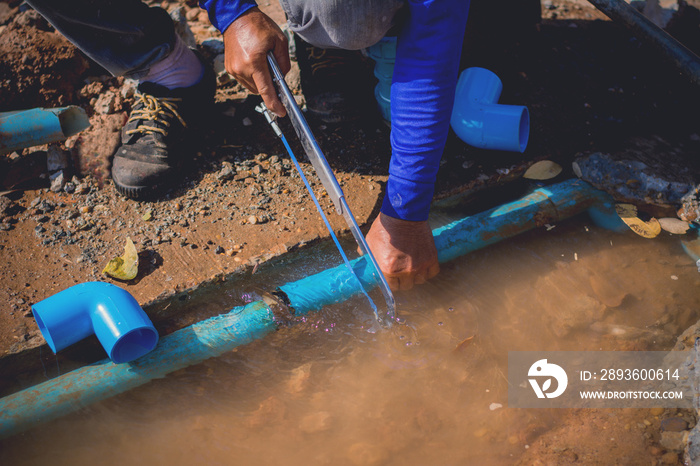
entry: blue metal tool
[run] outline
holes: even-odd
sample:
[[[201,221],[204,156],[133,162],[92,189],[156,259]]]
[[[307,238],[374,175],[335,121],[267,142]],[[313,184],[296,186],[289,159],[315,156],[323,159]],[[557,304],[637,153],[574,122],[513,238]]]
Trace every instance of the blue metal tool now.
[[[374,273],[387,305],[386,318],[380,314],[373,302],[367,293],[363,291],[373,308],[378,321],[386,325],[391,325],[395,315],[395,301],[386,279],[380,269],[348,205],[343,192],[333,172],[313,135],[286,82],[272,53],[268,53],[268,64],[281,101],[285,107],[294,128],[306,153],[322,184],[333,202],[338,214],[343,216],[363,255],[367,257],[374,268]],[[353,274],[357,278],[322,209],[281,130],[266,106],[262,104],[255,109],[263,114],[285,146],[309,192],[337,247],[346,264]]]

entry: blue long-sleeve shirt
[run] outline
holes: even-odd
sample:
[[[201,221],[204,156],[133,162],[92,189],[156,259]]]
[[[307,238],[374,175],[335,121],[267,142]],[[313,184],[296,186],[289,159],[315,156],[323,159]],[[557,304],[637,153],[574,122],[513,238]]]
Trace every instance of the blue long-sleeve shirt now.
[[[434,184],[447,137],[458,75],[461,51],[470,0],[407,0],[408,17],[398,37],[396,58],[391,91],[391,113],[392,125],[391,140],[392,154],[386,191],[381,210],[384,214],[404,220],[417,221],[427,220],[434,191]],[[201,6],[207,9],[214,25],[222,32],[243,13],[257,4],[251,0],[200,0]]]

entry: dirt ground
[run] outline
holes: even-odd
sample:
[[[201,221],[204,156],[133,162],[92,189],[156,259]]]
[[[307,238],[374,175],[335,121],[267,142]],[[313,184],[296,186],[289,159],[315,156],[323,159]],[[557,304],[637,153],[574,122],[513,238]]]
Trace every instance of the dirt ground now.
[[[97,280],[112,282],[127,289],[141,303],[161,332],[173,331],[184,322],[169,303],[185,300],[201,285],[251,274],[267,261],[325,239],[329,235],[278,139],[254,108],[260,98],[248,94],[237,82],[220,78],[215,115],[208,115],[207,127],[190,150],[190,162],[180,185],[156,202],[137,202],[119,197],[108,177],[110,160],[133,98],[133,82],[111,77],[87,59],[35,13],[14,1],[0,3],[0,111],[78,104],[87,111],[93,127],[61,144],[0,156],[0,372],[9,375],[25,366],[21,354],[30,354],[44,343],[29,306],[74,284]],[[700,174],[698,112],[700,92],[659,54],[583,0],[547,0],[533,13],[532,2],[513,2],[505,9],[501,3],[473,0],[461,67],[480,66],[493,70],[504,83],[501,102],[528,106],[532,123],[529,146],[524,155],[472,149],[451,133],[438,177],[436,199],[480,207],[522,189],[521,175],[532,162],[550,158],[565,168],[559,179],[573,176],[570,166],[575,156],[599,151],[613,153],[653,150],[660,160],[674,160],[673,168],[694,175]],[[310,120],[311,126],[338,178],[359,223],[366,228],[379,210],[390,156],[389,129],[375,112],[356,122],[336,126]],[[160,4],[170,11],[179,9],[205,56],[213,62],[216,54],[202,42],[220,36],[191,1],[165,1]],[[122,253],[127,236],[135,242],[141,260],[137,279],[120,283],[101,274],[108,260]],[[668,29],[692,49],[700,52],[699,5],[690,2],[682,17],[668,25]],[[555,455],[544,439],[527,454],[544,464],[568,464],[566,448]],[[635,429],[621,430],[615,437],[627,435],[635,441],[619,442],[621,449],[649,448],[651,439],[632,435]],[[63,183],[50,179],[45,160],[69,162],[63,170]],[[585,430],[610,424],[607,416],[588,413]],[[277,2],[259,2],[280,25],[285,20]],[[302,104],[298,71],[295,65],[287,79]],[[331,203],[318,181],[313,186],[327,212],[332,213]],[[572,443],[584,434],[583,427],[570,428],[564,436]],[[342,219],[330,214],[335,230],[346,233]],[[576,458],[587,464],[613,464],[596,458]],[[290,140],[295,139],[289,122],[281,123]],[[296,155],[303,153],[299,144],[293,143]],[[636,418],[645,414],[623,414]]]

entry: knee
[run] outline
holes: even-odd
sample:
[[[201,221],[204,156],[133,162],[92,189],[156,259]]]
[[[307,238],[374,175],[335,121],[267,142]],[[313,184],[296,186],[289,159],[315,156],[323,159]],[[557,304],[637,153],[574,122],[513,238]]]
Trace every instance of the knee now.
[[[289,16],[291,29],[309,43],[319,47],[357,50],[371,46],[384,37],[394,24],[397,14],[404,4],[402,0],[358,0],[354,1],[342,0],[313,0],[304,2],[306,12],[302,15],[296,17],[301,21],[295,21],[293,16]]]

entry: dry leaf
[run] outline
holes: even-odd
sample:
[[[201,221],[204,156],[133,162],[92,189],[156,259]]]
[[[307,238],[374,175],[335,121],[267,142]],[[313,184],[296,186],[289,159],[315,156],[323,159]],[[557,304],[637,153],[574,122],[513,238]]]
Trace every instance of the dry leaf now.
[[[470,346],[474,338],[474,334],[472,336],[462,341],[455,347],[454,352],[458,352],[464,350]]]
[[[675,234],[686,234],[690,227],[688,223],[676,218],[662,218],[658,220],[662,229],[670,233]]]
[[[624,223],[628,225],[632,231],[645,238],[655,238],[661,231],[661,226],[656,218],[652,218],[646,222],[637,217],[637,210],[635,206],[630,204],[616,204],[615,208],[618,215]]]
[[[104,269],[102,273],[116,279],[123,280],[132,280],[137,276],[138,270],[138,255],[134,244],[131,238],[127,237],[124,253],[122,256],[111,259]]]
[[[523,177],[527,179],[540,180],[547,180],[555,177],[561,173],[562,167],[557,163],[547,160],[537,162],[528,168]]]
[[[573,162],[572,165],[572,169],[574,173],[578,178],[582,178],[582,172],[580,167],[577,162]]]

